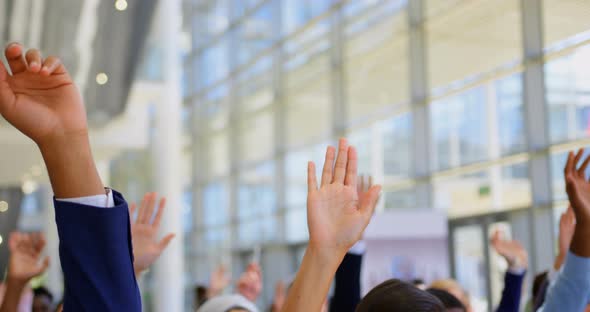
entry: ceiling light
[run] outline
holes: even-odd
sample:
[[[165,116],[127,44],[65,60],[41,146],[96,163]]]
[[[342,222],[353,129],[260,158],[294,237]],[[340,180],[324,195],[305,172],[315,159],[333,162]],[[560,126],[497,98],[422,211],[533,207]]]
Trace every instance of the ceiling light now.
[[[6,212],[8,209],[8,203],[5,201],[0,201],[0,212]]]
[[[115,8],[119,11],[125,11],[127,9],[128,5],[127,1],[125,0],[117,0],[115,3]]]
[[[105,85],[108,81],[108,77],[106,73],[99,73],[98,75],[97,73],[96,80],[97,84],[101,85]]]

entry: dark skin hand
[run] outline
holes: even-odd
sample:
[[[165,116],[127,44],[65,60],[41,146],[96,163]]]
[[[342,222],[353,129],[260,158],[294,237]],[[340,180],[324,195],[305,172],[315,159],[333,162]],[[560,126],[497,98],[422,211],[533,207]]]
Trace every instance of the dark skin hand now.
[[[585,177],[585,172],[590,162],[590,156],[586,158],[578,168],[578,164],[583,156],[583,149],[580,149],[577,154],[570,152],[568,158],[564,171],[564,175],[568,197],[575,215],[576,223],[575,229],[570,248],[571,252],[581,257],[590,257],[590,183]]]

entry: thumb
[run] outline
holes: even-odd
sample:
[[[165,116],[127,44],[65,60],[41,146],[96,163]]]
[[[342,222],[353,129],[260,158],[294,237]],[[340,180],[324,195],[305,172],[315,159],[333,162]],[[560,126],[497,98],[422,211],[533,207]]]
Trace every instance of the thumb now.
[[[374,185],[368,190],[360,200],[360,209],[363,214],[367,214],[369,217],[372,216],[380,196],[381,189],[382,189],[381,185]]]
[[[15,103],[15,97],[14,93],[8,86],[5,82],[7,80],[9,75],[3,62],[0,59],[0,114],[5,114],[8,108],[8,106]]]
[[[167,235],[158,243],[160,250],[164,250],[169,244],[171,241],[175,236],[175,234],[171,233]]]

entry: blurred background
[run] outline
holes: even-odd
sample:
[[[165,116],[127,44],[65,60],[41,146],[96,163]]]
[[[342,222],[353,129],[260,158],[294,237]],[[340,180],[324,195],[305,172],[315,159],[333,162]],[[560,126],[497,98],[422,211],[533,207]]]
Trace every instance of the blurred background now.
[[[373,176],[384,188],[377,215],[435,215],[444,217],[444,252],[431,260],[444,262],[446,271],[468,288],[479,310],[486,311],[498,302],[505,263],[489,249],[488,234],[498,227],[523,242],[530,254],[531,272],[540,272],[550,267],[556,252],[556,231],[560,213],[567,207],[562,171],[567,150],[590,144],[590,2],[585,0],[108,0],[0,0],[0,36],[4,45],[14,40],[62,58],[85,97],[95,155],[104,183],[125,194],[129,201],[139,201],[145,191],[158,191],[170,199],[163,231],[180,233],[155,269],[141,279],[146,311],[173,311],[162,308],[179,301],[187,312],[193,305],[195,284],[207,284],[211,272],[218,264],[227,264],[236,279],[252,259],[261,262],[264,274],[264,287],[259,306],[271,303],[275,281],[292,279],[306,246],[306,161],[321,163],[326,146],[344,135],[359,149],[360,173]],[[59,295],[62,289],[50,188],[41,157],[32,143],[0,119],[0,234],[5,242],[11,230],[42,231],[48,236],[52,267],[43,279]],[[7,266],[7,244],[0,244],[0,269]],[[422,228],[419,220],[411,226]],[[402,236],[390,240],[413,239]]]

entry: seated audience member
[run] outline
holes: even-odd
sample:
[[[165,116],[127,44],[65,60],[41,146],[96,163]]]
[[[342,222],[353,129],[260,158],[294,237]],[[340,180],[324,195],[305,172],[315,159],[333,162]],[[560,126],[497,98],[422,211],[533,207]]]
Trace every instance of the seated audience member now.
[[[543,312],[564,311],[584,311],[589,302],[590,294],[590,242],[587,238],[590,234],[590,183],[587,179],[585,172],[590,161],[590,157],[586,158],[582,164],[577,168],[584,152],[581,148],[576,155],[570,151],[564,171],[564,175],[568,197],[570,203],[576,219],[574,232],[569,249],[566,255],[561,269],[547,291],[545,302],[539,310]]]
[[[460,301],[461,301],[465,308],[467,312],[471,312],[473,311],[470,300],[469,296],[465,290],[461,286],[458,282],[452,279],[443,279],[434,281],[430,286],[430,289],[436,289],[445,291],[456,297]]]
[[[52,293],[48,289],[44,287],[38,287],[33,290],[34,296],[33,301],[33,305],[32,312],[48,312],[53,311],[53,302],[54,298]]]
[[[90,147],[86,114],[81,96],[64,66],[58,58],[51,56],[43,59],[39,50],[29,50],[24,56],[22,47],[18,44],[10,44],[5,52],[11,74],[0,61],[0,113],[7,121],[37,144],[45,163],[55,197],[55,212],[60,244],[60,258],[64,276],[65,292],[64,311],[141,311],[141,300],[134,272],[130,220],[127,204],[121,194],[104,187],[96,169]]]
[[[500,231],[496,231],[490,241],[491,245],[498,254],[505,258],[508,264],[508,269],[505,274],[504,287],[499,305],[496,310],[498,312],[516,312],[520,311],[520,304],[522,296],[522,291],[524,279],[528,266],[528,254],[525,248],[516,240],[506,240],[502,238],[502,234]]]
[[[320,311],[326,299],[334,275],[346,253],[361,237],[371,218],[381,190],[381,186],[372,186],[360,199],[357,190],[357,154],[354,147],[349,147],[346,139],[341,139],[339,143],[339,149],[337,158],[333,147],[328,147],[321,181],[319,187],[316,178],[315,164],[311,161],[308,165],[308,186],[307,215],[309,234],[309,243],[295,279],[288,293],[283,310],[287,312],[298,311]]]
[[[437,297],[430,293],[422,290],[416,287],[412,284],[395,279],[391,279],[382,283],[371,290],[361,301],[356,310],[358,312],[407,312],[411,311],[420,312],[433,312],[454,311],[452,310],[445,310],[445,306]]]
[[[9,248],[10,252],[8,269],[6,281],[6,289],[0,310],[0,312],[4,312],[23,311],[20,309],[23,292],[33,278],[45,272],[49,264],[49,258],[41,256],[46,243],[43,235],[39,234],[28,234],[15,232],[10,234],[9,243]],[[29,312],[31,309],[31,305],[29,302],[28,306]]]
[[[425,290],[429,293],[440,300],[443,304],[447,312],[466,312],[466,308],[461,302],[461,301],[451,294],[446,291],[432,288]]]
[[[222,295],[214,297],[208,300],[196,311],[200,312],[257,312],[259,311],[255,304],[250,301],[250,300],[239,294],[235,294],[231,295]]]

